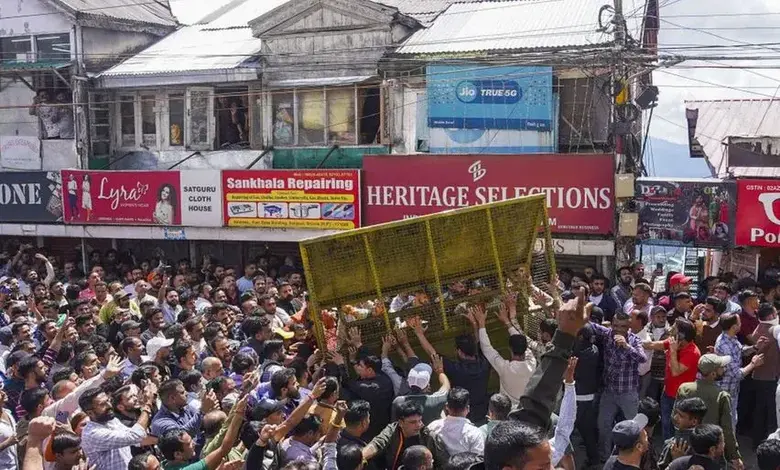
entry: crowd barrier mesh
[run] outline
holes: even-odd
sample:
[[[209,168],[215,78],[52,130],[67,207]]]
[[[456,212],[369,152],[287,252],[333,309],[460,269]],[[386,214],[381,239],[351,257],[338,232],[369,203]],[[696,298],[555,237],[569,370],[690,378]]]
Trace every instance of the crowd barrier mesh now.
[[[427,336],[435,340],[453,337],[470,328],[464,314],[472,304],[485,304],[489,313],[500,305],[501,296],[509,291],[518,295],[518,319],[528,335],[535,338],[542,312],[532,299],[530,282],[547,293],[555,269],[544,195],[535,195],[429,215],[302,241],[300,247],[308,288],[310,312],[324,312],[311,315],[318,344],[322,351],[341,349],[340,334],[332,333],[357,326],[360,330],[364,346],[379,346],[383,336],[400,326],[411,316],[420,316],[427,326]],[[495,315],[489,317],[495,327]]]

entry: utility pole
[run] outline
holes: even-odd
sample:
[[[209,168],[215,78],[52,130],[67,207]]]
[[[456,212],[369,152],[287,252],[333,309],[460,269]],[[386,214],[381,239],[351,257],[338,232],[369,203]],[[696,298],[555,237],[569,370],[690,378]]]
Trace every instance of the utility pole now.
[[[612,100],[611,105],[611,129],[614,139],[614,152],[616,173],[626,173],[632,165],[628,165],[626,152],[627,148],[624,125],[618,115],[618,106],[624,106],[630,103],[631,85],[624,82],[626,75],[625,55],[627,51],[627,35],[623,13],[623,0],[613,0],[614,15],[613,19],[614,29],[614,54],[611,75]],[[616,229],[615,238],[615,271],[621,267],[629,264],[635,255],[635,245],[633,237],[620,237],[620,213],[625,212],[631,200],[621,200],[615,199],[615,225]]]

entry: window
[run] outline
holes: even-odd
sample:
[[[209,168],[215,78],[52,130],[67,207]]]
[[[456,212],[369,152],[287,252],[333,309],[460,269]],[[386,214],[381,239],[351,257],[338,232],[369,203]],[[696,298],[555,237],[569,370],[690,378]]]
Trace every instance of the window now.
[[[321,90],[310,90],[308,91],[297,91],[298,119],[299,127],[298,140],[298,144],[306,146],[315,145],[325,145],[325,139],[324,131],[325,127],[325,105],[324,92]]]
[[[95,156],[108,156],[110,153],[110,142],[111,138],[110,129],[110,105],[108,96],[103,94],[90,93],[90,105],[89,109],[90,115],[90,136],[92,148],[92,154]]]
[[[186,127],[187,131],[185,138],[188,148],[204,150],[208,150],[212,148],[213,136],[214,96],[213,89],[209,88],[191,88],[187,90],[187,114],[189,119],[189,123]]]
[[[119,120],[121,137],[120,144],[121,147],[136,147],[135,107],[134,98],[133,96],[120,96],[119,101]]]
[[[381,140],[381,133],[380,129],[381,121],[381,92],[380,88],[358,88],[358,110],[360,118],[359,123],[359,144],[364,145],[379,144]]]
[[[249,141],[249,124],[247,102],[249,97],[248,88],[242,87],[243,88],[218,89],[216,104],[216,118],[218,143],[220,148],[244,148],[248,147]]]
[[[34,62],[35,57],[33,51],[32,36],[22,36],[18,37],[1,38],[0,42],[0,56],[3,63],[9,62],[12,63],[21,63]]]
[[[294,130],[295,126],[294,117],[294,93],[272,93],[273,112],[273,144],[276,146],[290,146],[295,144],[295,139]]]
[[[277,146],[328,146],[333,144],[346,145],[368,145],[381,143],[381,89],[377,87],[352,86],[346,87],[270,92],[273,133],[273,143]]]
[[[184,131],[185,109],[185,97],[183,93],[181,94],[173,94],[169,95],[169,142],[170,146],[184,146]]]
[[[348,88],[343,89],[326,90],[328,118],[328,143],[347,144],[347,145],[356,143],[355,96],[354,89]]]
[[[60,34],[36,36],[37,56],[37,61],[48,61],[65,62],[70,61],[70,35],[66,33]]]
[[[150,147],[157,147],[156,116],[156,97],[153,95],[141,95],[141,115],[142,141],[143,145]]]

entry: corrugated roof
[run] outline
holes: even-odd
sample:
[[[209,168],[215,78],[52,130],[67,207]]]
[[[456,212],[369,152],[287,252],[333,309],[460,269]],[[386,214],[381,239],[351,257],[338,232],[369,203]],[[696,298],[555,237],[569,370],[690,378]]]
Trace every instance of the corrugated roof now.
[[[372,0],[387,6],[397,8],[400,12],[417,20],[423,23],[430,23],[441,13],[454,3],[477,3],[485,0]]]
[[[290,0],[235,0],[235,1],[218,10],[204,19],[201,23],[206,23],[208,28],[218,29],[224,28],[247,27],[250,21],[263,15],[288,2]]]
[[[737,177],[760,177],[775,178],[780,177],[780,168],[764,167],[726,167],[728,137],[780,136],[780,99],[737,99],[735,100],[685,101],[686,109],[699,109],[695,135],[703,148],[706,158],[718,177],[726,177],[730,175]]]
[[[170,8],[168,0],[147,0],[143,1],[129,0],[46,0],[56,7],[80,14],[90,15],[94,17],[104,16],[111,19],[166,26],[174,26],[178,24]]]
[[[599,9],[605,4],[604,0],[514,0],[509,1],[454,3],[441,13],[429,27],[413,34],[398,50],[398,54],[433,54],[477,51],[547,49],[604,45],[612,41],[612,35],[597,31]],[[633,33],[639,31],[643,12],[638,13],[627,17],[627,30]],[[409,0],[384,0],[389,1],[413,1]]]
[[[253,37],[249,27],[220,30],[208,30],[202,25],[185,26],[145,50],[100,74],[101,77],[179,73],[184,72],[229,69],[235,68],[259,53],[261,48],[261,40]]]

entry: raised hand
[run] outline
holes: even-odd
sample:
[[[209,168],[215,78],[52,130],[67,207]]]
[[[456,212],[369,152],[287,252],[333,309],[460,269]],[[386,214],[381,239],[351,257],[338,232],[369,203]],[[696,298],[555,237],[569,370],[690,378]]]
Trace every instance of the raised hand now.
[[[435,373],[439,374],[444,373],[444,368],[443,361],[440,355],[434,353],[431,357],[431,364],[433,369]]]
[[[104,379],[109,379],[119,375],[123,369],[125,365],[125,361],[121,360],[118,356],[111,356],[105,369],[104,374]]]
[[[583,289],[577,289],[575,293],[577,298],[569,301],[562,305],[558,312],[557,317],[560,331],[576,337],[578,331],[587,323],[589,319],[585,309],[586,300]]]
[[[567,369],[564,374],[564,382],[568,384],[574,383],[574,379],[576,367],[579,359],[575,356],[569,358]]]
[[[473,323],[476,323],[477,328],[483,328],[486,323],[486,314],[484,305],[480,304],[471,306],[467,309],[469,313],[473,319]]]
[[[311,396],[315,398],[315,399],[319,399],[324,393],[326,389],[326,378],[324,377],[318,380],[315,385],[311,392]]]

